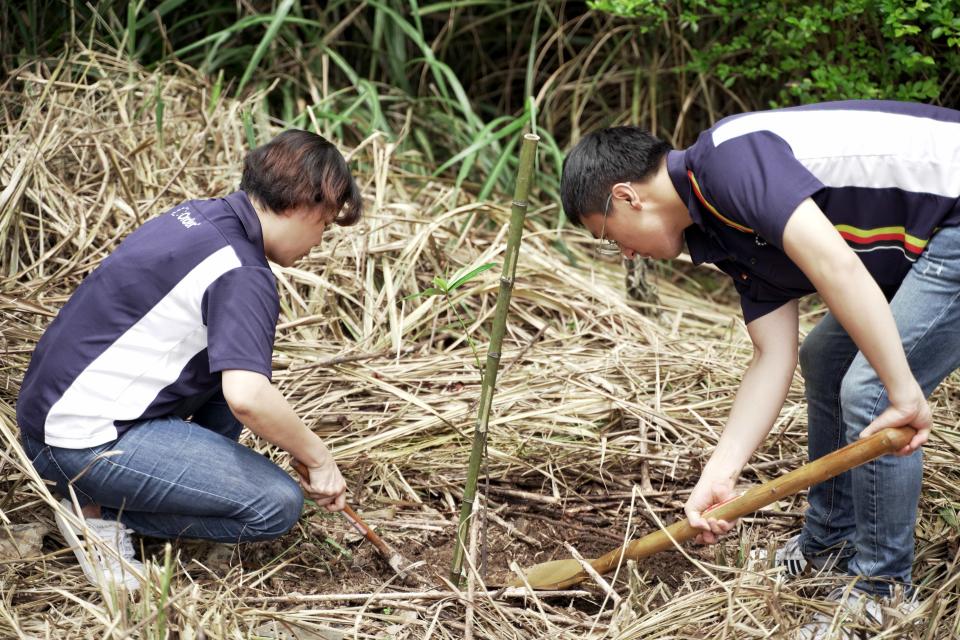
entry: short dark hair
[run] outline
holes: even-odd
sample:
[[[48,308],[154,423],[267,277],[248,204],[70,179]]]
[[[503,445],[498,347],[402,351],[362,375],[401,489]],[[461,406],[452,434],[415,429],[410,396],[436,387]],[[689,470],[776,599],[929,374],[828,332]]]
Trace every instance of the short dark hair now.
[[[360,219],[363,207],[359,189],[343,157],[334,145],[318,134],[302,130],[288,130],[281,133],[268,143],[254,149],[245,156],[240,189],[280,215],[291,209],[325,203],[339,213],[333,222],[341,226],[351,226]]]
[[[582,225],[582,215],[602,210],[613,185],[618,183],[643,181],[655,173],[662,159],[672,147],[640,127],[630,126],[619,126],[597,130],[583,137],[569,153],[563,163],[561,183],[561,195],[562,205],[568,219],[575,225]]]

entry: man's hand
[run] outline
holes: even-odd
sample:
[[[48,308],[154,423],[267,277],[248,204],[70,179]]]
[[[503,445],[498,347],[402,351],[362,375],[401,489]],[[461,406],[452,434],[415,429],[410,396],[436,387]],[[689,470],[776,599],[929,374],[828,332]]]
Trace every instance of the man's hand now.
[[[895,454],[901,456],[911,454],[927,442],[929,433],[932,426],[932,413],[919,385],[915,385],[913,389],[899,396],[891,394],[890,404],[886,410],[882,413],[865,429],[861,433],[860,437],[864,438],[887,427],[911,426],[918,431],[908,445]]]
[[[328,462],[318,467],[309,468],[301,462],[295,460],[293,464],[300,483],[306,495],[320,506],[324,507],[327,511],[334,512],[343,510],[345,505],[346,484],[335,462],[330,458]]]
[[[736,523],[709,517],[709,513],[705,518],[703,512],[714,506],[736,497],[734,490],[735,480],[728,478],[712,478],[707,475],[703,475],[693,489],[684,507],[685,512],[692,527],[705,530],[695,538],[698,543],[712,544],[717,542],[722,535],[730,531]]]

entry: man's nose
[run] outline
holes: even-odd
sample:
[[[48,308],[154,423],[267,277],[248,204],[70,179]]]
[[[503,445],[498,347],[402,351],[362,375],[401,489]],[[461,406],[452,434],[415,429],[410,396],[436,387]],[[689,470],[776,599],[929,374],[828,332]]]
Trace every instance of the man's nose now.
[[[628,260],[633,260],[636,255],[636,251],[632,249],[627,249],[621,248],[621,252],[624,258]]]

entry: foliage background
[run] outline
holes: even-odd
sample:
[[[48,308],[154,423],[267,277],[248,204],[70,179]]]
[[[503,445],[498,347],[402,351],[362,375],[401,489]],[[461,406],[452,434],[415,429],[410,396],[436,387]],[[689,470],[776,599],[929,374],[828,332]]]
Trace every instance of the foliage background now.
[[[509,187],[519,136],[535,129],[547,146],[540,171],[547,198],[555,201],[562,151],[584,132],[600,126],[629,122],[644,125],[676,146],[689,144],[700,130],[729,113],[829,99],[876,98],[915,100],[956,107],[960,96],[956,75],[960,60],[960,10],[955,0],[842,0],[819,3],[765,0],[597,0],[587,3],[534,0],[380,0],[319,2],[310,0],[222,0],[195,4],[184,0],[68,2],[60,0],[31,0],[4,4],[0,12],[2,74],[43,57],[56,57],[79,44],[125,52],[128,59],[153,69],[185,63],[209,78],[211,106],[222,95],[254,96],[246,119],[248,144],[267,135],[265,123],[312,128],[354,146],[375,130],[385,134],[398,145],[403,168],[413,173],[442,175],[483,198]],[[163,87],[158,85],[151,114],[162,134]]]

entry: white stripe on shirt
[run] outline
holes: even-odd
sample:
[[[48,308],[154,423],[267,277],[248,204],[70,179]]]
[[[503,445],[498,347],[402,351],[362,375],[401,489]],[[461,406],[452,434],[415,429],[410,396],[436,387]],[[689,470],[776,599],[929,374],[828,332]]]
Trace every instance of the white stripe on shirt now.
[[[177,380],[187,363],[207,346],[207,331],[202,320],[201,302],[206,289],[224,273],[242,265],[232,246],[226,246],[204,259],[170,290],[157,304],[98,357],[86,367],[49,411],[45,425],[45,442],[50,445],[71,448],[87,448],[115,440],[118,436],[113,420],[131,420],[141,416],[161,390]]]
[[[906,191],[952,197],[960,196],[960,123],[941,121],[923,117],[874,111],[824,109],[764,112],[747,114],[720,125],[711,134],[715,146],[744,135],[760,131],[769,131],[787,142],[798,160],[827,187],[899,188]]]

